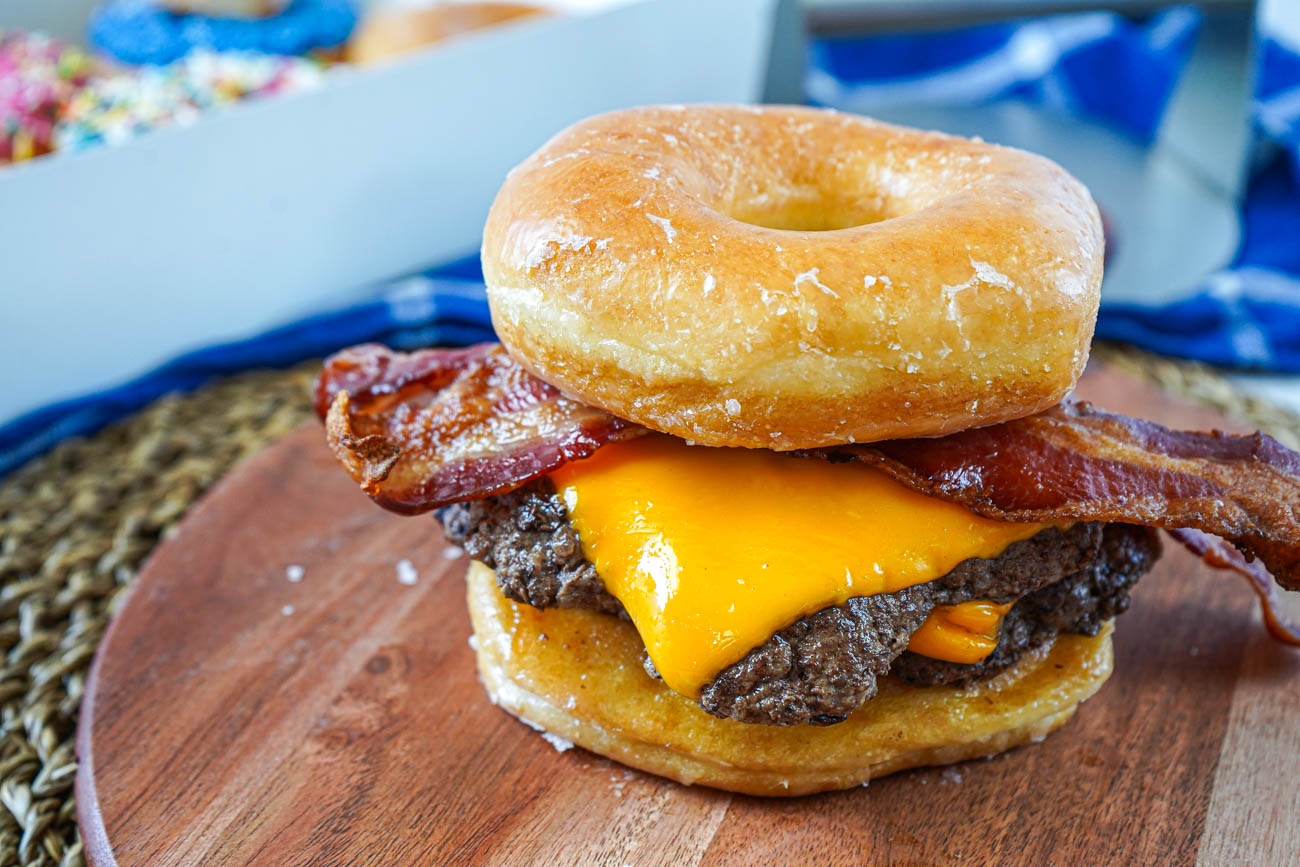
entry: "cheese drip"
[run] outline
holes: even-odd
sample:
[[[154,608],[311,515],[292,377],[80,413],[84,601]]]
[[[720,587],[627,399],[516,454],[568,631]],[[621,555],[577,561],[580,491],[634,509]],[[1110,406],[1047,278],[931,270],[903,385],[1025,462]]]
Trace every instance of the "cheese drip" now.
[[[994,558],[1012,543],[1034,535],[1048,525],[1000,522],[982,518],[962,507],[919,494],[877,470],[857,463],[833,464],[757,450],[692,447],[675,438],[655,435],[603,447],[590,458],[565,465],[551,476],[577,530],[586,556],[592,561],[610,593],[620,600],[634,623],[657,670],[672,689],[693,699],[715,675],[800,617],[855,597],[891,592],[943,576],[966,558]]]
[[[918,630],[909,639],[908,650],[927,657],[955,663],[975,664],[983,661],[996,649],[1002,619],[1015,602],[1000,604],[987,601],[972,601],[949,606],[936,606]]]

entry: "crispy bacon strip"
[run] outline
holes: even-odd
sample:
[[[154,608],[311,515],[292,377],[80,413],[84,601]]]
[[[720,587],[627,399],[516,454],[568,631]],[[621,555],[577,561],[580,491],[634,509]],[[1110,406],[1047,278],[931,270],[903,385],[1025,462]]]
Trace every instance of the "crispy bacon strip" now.
[[[349,473],[378,504],[401,514],[416,514],[457,501],[478,499],[516,487],[571,460],[587,457],[604,443],[645,433],[645,429],[562,396],[558,390],[528,373],[508,356],[499,344],[484,344],[456,350],[433,349],[399,354],[378,345],[363,345],[344,350],[327,359],[317,384],[316,409],[326,423],[328,445]]]
[[[1279,615],[1268,570],[1283,587],[1300,591],[1300,457],[1266,436],[1173,431],[1156,424],[1100,411],[1085,402],[1070,401],[1031,417],[932,439],[910,439],[816,450],[804,454],[834,461],[858,460],[874,464],[908,486],[995,519],[1023,521],[1081,520],[1130,523],[1164,528],[1211,564],[1245,575],[1259,595],[1270,633],[1280,641],[1300,645],[1300,632]],[[480,499],[514,487],[591,453],[606,443],[643,434],[646,429],[570,399],[522,368],[495,343],[461,349],[395,353],[376,345],[357,346],[328,358],[317,386],[317,410],[326,421],[329,445],[354,479],[381,505],[403,514],[415,514],[457,501]]]
[[[1260,561],[1247,561],[1237,549],[1220,538],[1193,529],[1181,528],[1168,531],[1170,535],[1210,565],[1219,568],[1234,571],[1246,578],[1259,598],[1261,610],[1266,628],[1271,636],[1278,642],[1300,647],[1300,629],[1279,612],[1280,604],[1274,583]]]
[[[1086,402],[1070,400],[1034,416],[932,439],[907,439],[822,450],[830,460],[862,460],[875,465],[912,488],[960,504],[985,517],[1016,521],[1058,521],[1063,519],[1132,523],[1172,530],[1190,527],[1228,539],[1251,558],[1258,557],[1285,588],[1300,590],[1300,456],[1261,433],[1240,437],[1223,433],[1173,431],[1157,424],[1100,411]]]

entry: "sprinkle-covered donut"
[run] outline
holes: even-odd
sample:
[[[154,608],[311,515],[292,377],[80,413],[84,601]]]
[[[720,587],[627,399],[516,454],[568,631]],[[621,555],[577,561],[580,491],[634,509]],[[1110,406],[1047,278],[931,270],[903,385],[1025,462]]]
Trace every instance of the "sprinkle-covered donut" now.
[[[94,80],[70,99],[61,111],[54,142],[59,152],[73,152],[101,144],[118,144],[148,130],[195,121],[203,113],[245,99],[318,87],[326,74],[320,64],[304,58],[272,56],[253,52],[214,52],[199,50],[168,66],[133,69]]]
[[[97,70],[97,64],[80,49],[39,34],[0,30],[0,164],[28,159],[52,151],[56,121],[61,109]]]

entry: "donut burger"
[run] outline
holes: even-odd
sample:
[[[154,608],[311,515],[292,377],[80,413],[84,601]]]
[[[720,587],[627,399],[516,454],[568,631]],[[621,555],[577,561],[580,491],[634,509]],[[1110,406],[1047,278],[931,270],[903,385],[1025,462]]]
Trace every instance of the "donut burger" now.
[[[1157,529],[1252,581],[1275,638],[1300,645],[1300,635],[1273,611],[1274,583],[1300,590],[1300,457],[1268,437],[1178,431],[1103,411],[1069,397],[1088,357],[1102,279],[1103,239],[1097,210],[1085,187],[1049,160],[1004,147],[807,108],[694,106],[633,109],[595,117],[563,131],[507,176],[485,226],[482,259],[497,344],[402,353],[367,344],[327,359],[316,395],[330,446],[345,469],[377,503],[405,515],[434,511],[448,539],[469,552],[468,594],[481,678],[493,701],[511,714],[601,755],[678,780],[760,795],[792,795],[850,786],[899,769],[986,756],[1045,737],[1101,686],[1111,672],[1111,624],[1161,550]]]

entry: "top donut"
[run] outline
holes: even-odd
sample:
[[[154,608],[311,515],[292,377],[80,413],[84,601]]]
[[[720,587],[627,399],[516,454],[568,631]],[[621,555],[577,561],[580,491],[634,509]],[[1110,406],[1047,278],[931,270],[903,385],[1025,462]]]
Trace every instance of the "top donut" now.
[[[657,430],[708,445],[794,449],[946,433],[1036,413],[1058,402],[1073,387],[1086,362],[1099,299],[1104,242],[1097,208],[1083,185],[1051,161],[1022,151],[825,110],[793,107],[686,106],[638,108],[597,116],[564,130],[511,172],[493,204],[484,232],[482,259],[494,325],[504,344],[526,367],[580,400]]]

